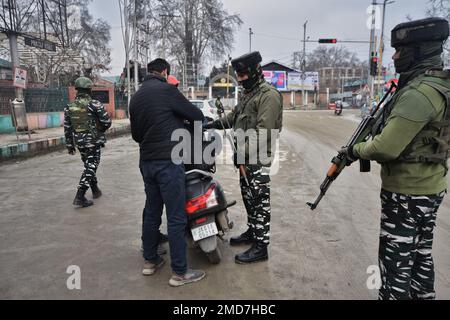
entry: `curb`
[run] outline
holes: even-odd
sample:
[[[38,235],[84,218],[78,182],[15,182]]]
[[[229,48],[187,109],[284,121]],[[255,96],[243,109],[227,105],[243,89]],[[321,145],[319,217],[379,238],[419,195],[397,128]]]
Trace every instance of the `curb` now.
[[[20,159],[34,157],[32,156],[42,155],[61,150],[65,148],[65,137],[61,136],[56,138],[46,139],[29,142],[22,143],[0,147],[0,162],[16,159]],[[112,128],[106,133],[107,138],[113,139],[130,133],[131,131],[131,125],[124,125],[117,127]]]

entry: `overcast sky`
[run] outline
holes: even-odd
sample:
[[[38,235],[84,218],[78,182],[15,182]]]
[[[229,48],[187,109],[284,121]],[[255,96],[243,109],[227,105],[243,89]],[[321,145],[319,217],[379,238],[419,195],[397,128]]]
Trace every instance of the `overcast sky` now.
[[[358,40],[369,41],[370,31],[366,25],[371,16],[367,12],[372,0],[229,0],[222,0],[225,9],[231,14],[239,14],[244,23],[236,34],[232,56],[236,57],[249,52],[249,27],[254,30],[252,50],[260,50],[266,63],[275,60],[288,65],[292,60],[293,52],[302,50],[303,24],[308,20],[307,36],[315,40],[319,38],[336,38],[340,40]],[[91,7],[94,17],[106,19],[111,25],[112,39],[111,43],[112,53],[112,70],[110,75],[119,75],[124,67],[124,48],[120,26],[120,14],[117,0],[93,0]],[[393,4],[387,5],[386,18],[386,41],[390,43],[390,30],[399,23],[405,22],[407,14],[416,19],[424,18],[429,0],[396,0]],[[361,60],[367,60],[369,56],[369,44],[343,44],[350,50],[357,53]],[[317,45],[313,43],[307,43],[307,52],[311,52]],[[392,49],[386,53],[387,63],[391,62]]]

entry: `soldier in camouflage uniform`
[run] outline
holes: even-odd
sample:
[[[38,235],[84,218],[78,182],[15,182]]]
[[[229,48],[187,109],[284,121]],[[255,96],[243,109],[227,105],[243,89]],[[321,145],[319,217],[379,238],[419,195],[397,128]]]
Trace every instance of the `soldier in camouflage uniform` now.
[[[86,199],[85,195],[88,189],[91,188],[94,199],[100,198],[102,194],[97,182],[96,173],[100,163],[101,155],[101,148],[105,146],[106,140],[105,133],[111,126],[112,122],[108,114],[101,103],[91,98],[91,90],[93,86],[93,82],[88,78],[82,77],[76,80],[75,85],[77,92],[77,96],[74,102],[70,103],[65,109],[65,123],[64,123],[66,143],[67,148],[70,155],[75,155],[77,147],[79,151],[84,165],[84,170],[78,187],[78,191],[73,204],[78,207],[88,207],[93,205],[92,201]]]
[[[395,68],[400,75],[399,86],[395,95],[390,103],[384,107],[386,123],[382,123],[374,140],[358,144],[346,152],[350,160],[362,159],[379,161],[383,167],[381,175],[383,184],[381,193],[382,209],[379,259],[382,282],[379,298],[384,300],[409,299],[435,299],[435,277],[432,253],[433,236],[438,210],[446,193],[450,137],[450,71],[444,71],[441,55],[443,51],[443,42],[447,40],[449,35],[449,25],[445,19],[431,18],[398,25],[392,32],[392,46],[397,50],[394,56]]]
[[[246,208],[248,220],[248,230],[243,234],[230,240],[231,246],[246,244],[253,246],[247,251],[235,257],[236,263],[243,264],[268,260],[268,246],[270,242],[270,225],[271,219],[270,186],[271,179],[269,173],[274,157],[275,150],[271,150],[282,128],[283,104],[281,94],[264,80],[261,65],[262,58],[259,52],[255,52],[231,61],[239,80],[244,89],[244,94],[238,106],[227,117],[210,124],[208,128],[223,129],[234,129],[237,137],[236,141],[237,151],[234,158],[234,163],[241,173],[240,181],[243,200]],[[267,159],[262,159],[260,149],[265,146]],[[238,139],[244,132],[248,136],[244,139]],[[274,137],[271,131],[276,131],[276,136]]]

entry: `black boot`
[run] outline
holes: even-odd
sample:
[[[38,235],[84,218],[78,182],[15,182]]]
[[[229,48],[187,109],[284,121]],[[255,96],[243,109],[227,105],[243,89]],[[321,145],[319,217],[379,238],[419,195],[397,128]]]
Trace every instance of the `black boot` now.
[[[235,257],[235,262],[238,264],[247,264],[265,261],[267,261],[269,257],[268,254],[268,246],[264,244],[258,243],[254,243],[251,249]]]
[[[91,189],[93,196],[94,199],[98,199],[102,196],[102,192],[101,191],[98,187],[97,183],[91,185]]]
[[[95,204],[94,203],[86,198],[85,195],[87,190],[85,189],[80,188],[77,193],[77,194],[73,203],[74,206],[82,208],[86,208],[91,206]]]
[[[249,228],[246,232],[241,235],[237,237],[234,237],[230,239],[230,245],[233,246],[246,245],[250,245],[254,243],[253,234],[252,230],[250,229]]]

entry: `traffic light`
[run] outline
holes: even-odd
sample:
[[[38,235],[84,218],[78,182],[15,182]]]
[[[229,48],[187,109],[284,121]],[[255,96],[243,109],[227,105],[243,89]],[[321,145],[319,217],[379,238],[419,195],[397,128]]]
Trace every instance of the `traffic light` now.
[[[372,76],[376,76],[378,73],[378,57],[372,57],[371,61],[370,70],[371,71],[370,74]]]
[[[319,44],[335,44],[337,43],[337,39],[319,39]]]

